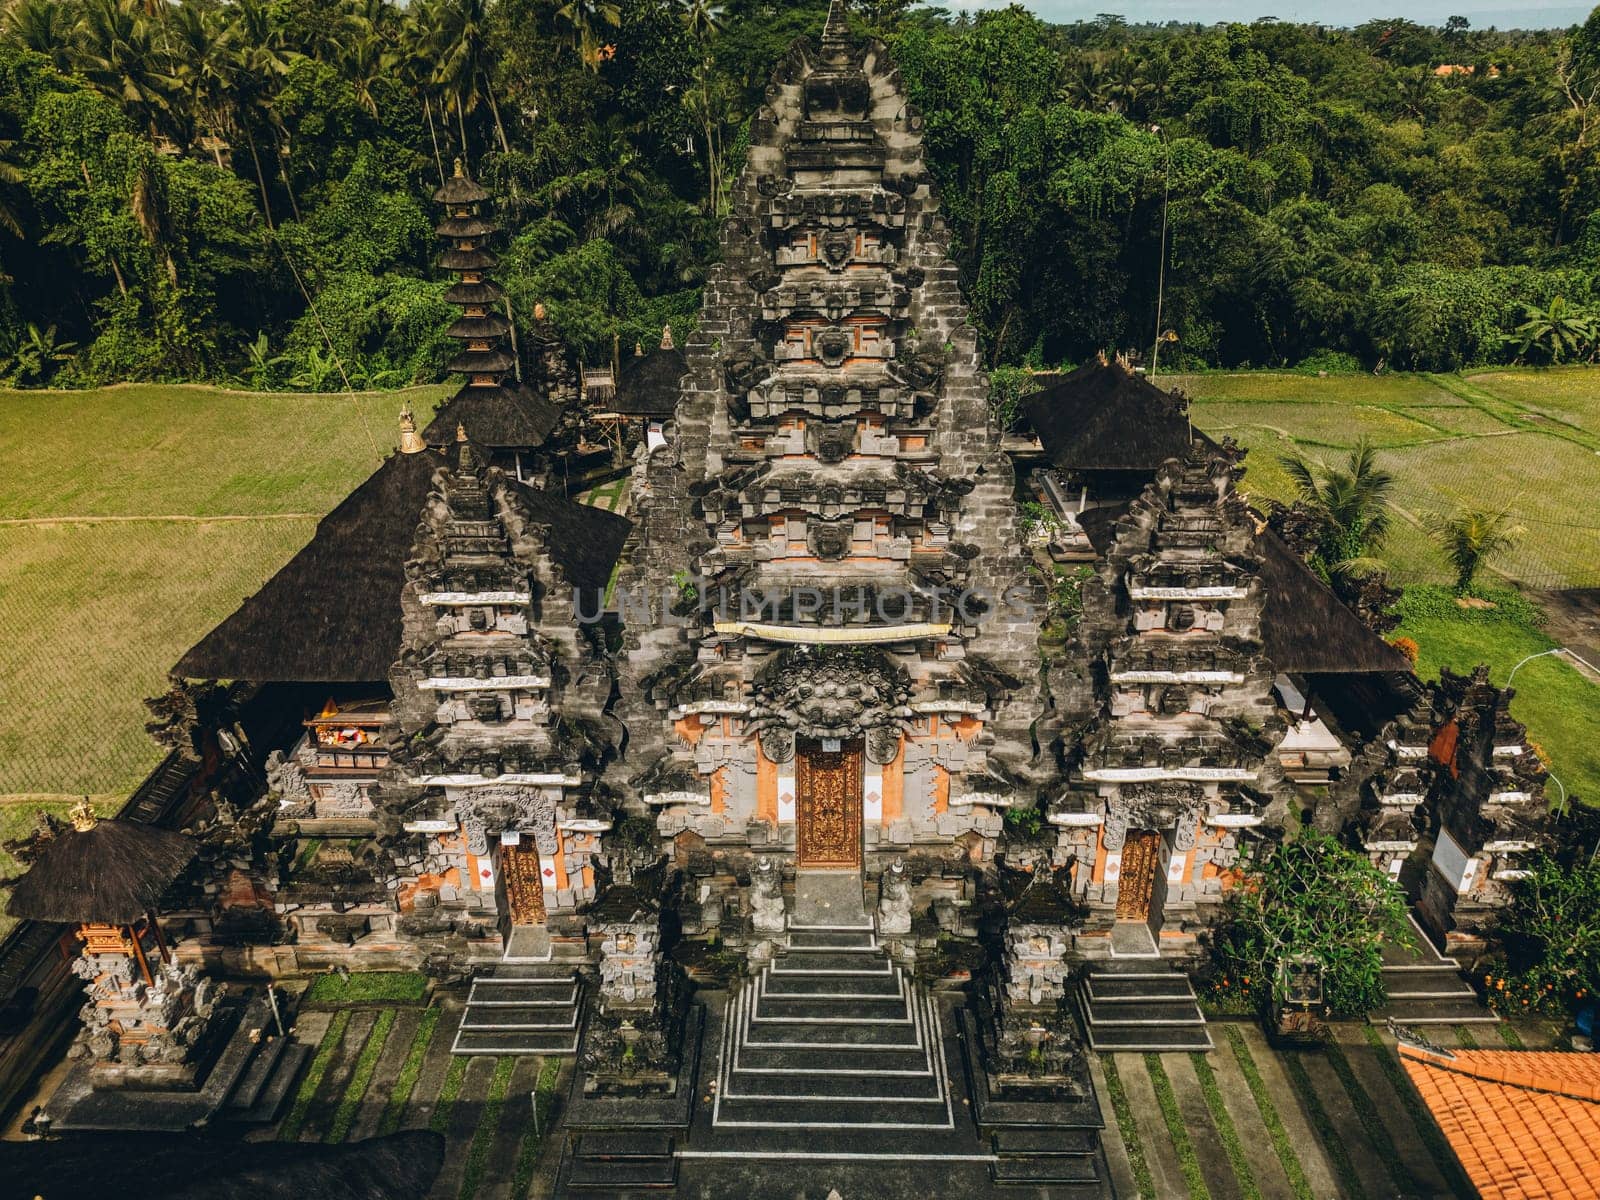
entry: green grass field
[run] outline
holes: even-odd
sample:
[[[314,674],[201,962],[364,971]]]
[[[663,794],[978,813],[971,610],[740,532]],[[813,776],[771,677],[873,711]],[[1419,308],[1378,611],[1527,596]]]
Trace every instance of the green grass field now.
[[[1401,517],[1383,551],[1396,582],[1445,582],[1449,577],[1444,561],[1418,524],[1424,513],[1447,511],[1461,504],[1508,505],[1522,531],[1516,546],[1494,565],[1505,576],[1537,589],[1600,586],[1600,520],[1592,500],[1600,488],[1600,370],[1580,369],[1504,370],[1461,376],[1404,375],[1315,377],[1274,373],[1175,375],[1165,381],[1192,396],[1194,424],[1215,436],[1230,435],[1251,451],[1243,489],[1260,499],[1289,499],[1293,490],[1278,458],[1296,452],[1327,461],[1339,458],[1363,436],[1381,449],[1381,461],[1397,476],[1396,501]]]
[[[183,651],[231,611],[310,538],[317,520],[372,471],[397,440],[396,414],[404,397],[423,421],[449,389],[438,387],[363,396],[250,394],[195,387],[134,386],[82,392],[0,392],[0,622],[8,632],[0,646],[0,798],[20,793],[128,793],[161,757],[144,730],[143,698],[165,691],[166,671]]]

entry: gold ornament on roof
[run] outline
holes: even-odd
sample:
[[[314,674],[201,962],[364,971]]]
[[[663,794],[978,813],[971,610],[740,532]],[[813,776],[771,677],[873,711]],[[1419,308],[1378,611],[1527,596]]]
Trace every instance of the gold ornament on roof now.
[[[399,426],[400,432],[399,449],[402,454],[414,454],[426,449],[426,443],[417,431],[415,418],[411,408],[407,404],[399,413]]]
[[[663,326],[660,349],[665,350],[671,350],[675,348],[671,326],[669,324]]]
[[[468,436],[463,423],[458,422],[456,433],[456,441],[459,443],[464,443],[468,441]]]
[[[84,796],[82,800],[70,810],[69,815],[75,829],[81,832],[85,832],[94,828],[99,821],[88,796]]]

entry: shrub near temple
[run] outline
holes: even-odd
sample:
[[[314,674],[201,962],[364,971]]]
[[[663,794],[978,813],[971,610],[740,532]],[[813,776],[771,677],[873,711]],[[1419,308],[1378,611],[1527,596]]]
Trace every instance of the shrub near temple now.
[[[1502,925],[1506,955],[1504,966],[1489,969],[1485,977],[1486,999],[1501,1012],[1559,1014],[1590,1004],[1600,983],[1600,864],[1580,860],[1568,866],[1546,855],[1532,865],[1525,877],[1512,883],[1513,900]]]
[[[1381,1006],[1386,997],[1381,977],[1383,942],[1403,940],[1407,933],[1404,900],[1397,886],[1362,855],[1321,834],[1307,832],[1280,845],[1260,845],[1249,852],[1240,878],[1229,894],[1223,919],[1216,929],[1209,990],[1221,1002],[1235,1004],[1244,999],[1261,1011],[1272,1001],[1278,963],[1291,956],[1309,956],[1322,964],[1324,995],[1334,1015],[1360,1015]]]

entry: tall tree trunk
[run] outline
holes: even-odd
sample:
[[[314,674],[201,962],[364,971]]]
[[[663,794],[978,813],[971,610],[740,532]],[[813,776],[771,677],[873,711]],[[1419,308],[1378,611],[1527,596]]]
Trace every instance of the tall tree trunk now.
[[[509,148],[492,88],[486,72],[483,74],[485,93],[489,103],[497,135],[503,154],[509,155]]]
[[[424,107],[441,188],[445,185],[446,177],[443,167],[435,125],[432,113],[430,96],[423,94]]]
[[[471,171],[470,156],[464,120],[464,99],[458,95],[456,99],[456,103],[461,149],[461,156],[469,175]]]
[[[248,121],[241,122],[245,132],[260,192],[264,217],[269,231],[275,228],[269,197],[255,141]]]

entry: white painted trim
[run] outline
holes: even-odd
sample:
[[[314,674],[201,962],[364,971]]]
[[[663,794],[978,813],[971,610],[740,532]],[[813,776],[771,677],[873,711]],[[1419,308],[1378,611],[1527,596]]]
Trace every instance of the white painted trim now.
[[[524,676],[501,676],[479,679],[468,677],[432,677],[417,682],[418,689],[450,692],[463,692],[493,690],[533,689],[548,689],[552,683],[549,676],[528,675]]]
[[[442,606],[461,606],[530,604],[532,597],[529,591],[492,591],[488,592],[443,592],[421,593],[418,600],[424,604]]]

